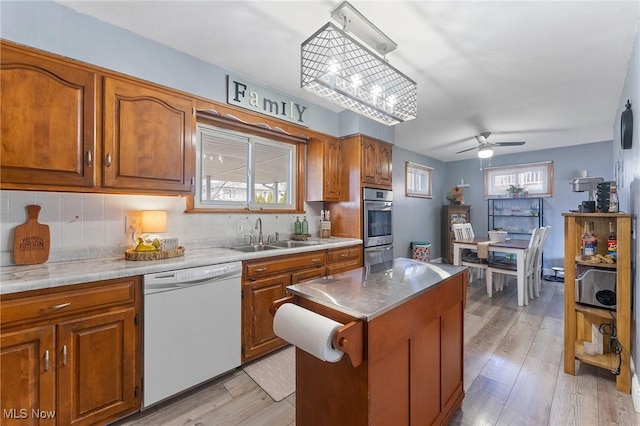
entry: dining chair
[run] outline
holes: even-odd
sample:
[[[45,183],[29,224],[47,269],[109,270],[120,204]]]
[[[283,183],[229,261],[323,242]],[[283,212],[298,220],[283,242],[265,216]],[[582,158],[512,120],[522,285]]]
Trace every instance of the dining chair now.
[[[534,228],[529,241],[525,261],[525,276],[524,301],[524,305],[528,304],[529,298],[533,299],[534,295],[535,267],[538,254],[537,252],[540,240],[544,232],[544,228]],[[517,276],[517,269],[515,260],[511,259],[492,260],[487,264],[486,271],[487,275],[491,274],[498,274],[497,280],[493,280],[493,275],[491,275],[491,279],[487,279],[487,292],[491,298],[493,288],[489,288],[489,282],[495,282],[496,291],[502,291],[506,280],[507,276]]]
[[[543,229],[542,234],[538,243],[537,250],[536,262],[534,266],[534,283],[533,290],[535,294],[535,297],[539,297],[541,288],[542,278],[542,256],[545,243],[550,233],[551,226],[546,226],[541,229]]]
[[[478,275],[478,279],[482,278],[482,274],[486,267],[486,260],[479,258],[475,252],[471,250],[466,250],[461,255],[461,265],[475,269]],[[475,237],[471,223],[463,223],[459,224],[452,224],[452,230],[454,233],[454,238],[456,241],[465,240],[471,240]],[[469,281],[472,282],[473,275],[471,273],[472,269],[469,270]]]

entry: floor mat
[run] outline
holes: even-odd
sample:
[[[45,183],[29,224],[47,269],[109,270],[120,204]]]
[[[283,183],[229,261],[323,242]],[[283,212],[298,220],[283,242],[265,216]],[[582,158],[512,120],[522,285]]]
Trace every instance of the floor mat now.
[[[285,398],[295,392],[295,346],[290,346],[286,348],[244,366],[242,368],[273,400],[277,402]]]

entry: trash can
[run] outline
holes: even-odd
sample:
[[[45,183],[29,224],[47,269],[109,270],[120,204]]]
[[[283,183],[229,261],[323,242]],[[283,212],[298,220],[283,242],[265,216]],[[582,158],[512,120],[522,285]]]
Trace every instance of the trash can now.
[[[430,261],[430,251],[431,243],[422,241],[412,241],[411,244],[413,256],[413,259],[428,262]]]

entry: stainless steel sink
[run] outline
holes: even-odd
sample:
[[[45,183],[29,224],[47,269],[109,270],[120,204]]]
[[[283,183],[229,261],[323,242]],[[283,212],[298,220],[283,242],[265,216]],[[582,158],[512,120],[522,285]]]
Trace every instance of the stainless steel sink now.
[[[289,241],[272,242],[268,245],[273,246],[279,248],[289,248],[302,247],[321,244],[319,243],[321,242],[313,241],[303,241],[287,240]]]
[[[238,251],[245,252],[254,252],[268,250],[272,250],[280,248],[275,246],[270,245],[258,244],[246,244],[244,245],[232,246],[228,248]]]

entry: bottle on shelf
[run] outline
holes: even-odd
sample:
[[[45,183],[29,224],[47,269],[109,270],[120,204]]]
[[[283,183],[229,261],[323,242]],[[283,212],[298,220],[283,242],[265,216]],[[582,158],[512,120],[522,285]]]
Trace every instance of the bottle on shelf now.
[[[581,238],[581,254],[587,256],[595,256],[597,253],[597,240],[596,236],[592,232],[593,227],[591,222],[586,221],[584,224],[584,231]]]
[[[609,222],[609,233],[607,239],[607,254],[613,256],[614,260],[617,256],[617,235],[614,227],[613,222]]]
[[[300,235],[302,232],[302,224],[299,219],[299,215],[297,218],[296,216],[296,220],[294,223],[294,234],[296,235]]]
[[[303,235],[307,235],[309,232],[308,226],[308,222],[306,216],[304,216],[301,225],[301,232]]]

